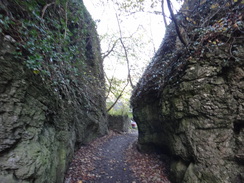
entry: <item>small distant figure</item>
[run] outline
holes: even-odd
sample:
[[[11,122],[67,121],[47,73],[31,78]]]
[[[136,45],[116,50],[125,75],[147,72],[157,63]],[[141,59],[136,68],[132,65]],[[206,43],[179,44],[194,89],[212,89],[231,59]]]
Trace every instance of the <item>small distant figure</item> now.
[[[131,120],[131,125],[133,129],[136,129],[137,127],[137,125],[135,121]]]

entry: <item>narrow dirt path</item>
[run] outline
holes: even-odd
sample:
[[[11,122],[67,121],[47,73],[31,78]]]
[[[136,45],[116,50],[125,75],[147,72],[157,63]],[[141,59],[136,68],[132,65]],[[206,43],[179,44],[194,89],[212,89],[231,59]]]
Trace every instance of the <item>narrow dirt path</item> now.
[[[98,150],[98,154],[101,159],[95,162],[96,169],[92,172],[96,175],[97,179],[93,182],[102,183],[136,183],[136,179],[133,175],[133,173],[130,169],[126,161],[125,152],[129,145],[136,141],[137,137],[137,133],[130,133],[130,134],[115,136],[103,144]]]
[[[76,152],[74,158],[66,175],[64,183],[170,183],[165,175],[165,164],[162,160],[161,156],[154,154],[142,154],[138,152],[135,146],[137,139],[138,135],[136,131],[133,131],[129,133],[120,134],[113,132],[111,132],[106,136],[96,140],[90,144],[82,147]]]

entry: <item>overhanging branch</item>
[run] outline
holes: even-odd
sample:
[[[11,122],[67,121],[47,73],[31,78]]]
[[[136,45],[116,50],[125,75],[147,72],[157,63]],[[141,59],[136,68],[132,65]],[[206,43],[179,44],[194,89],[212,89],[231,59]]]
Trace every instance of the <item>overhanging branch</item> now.
[[[188,46],[187,45],[182,37],[182,36],[179,29],[176,18],[175,17],[172,9],[170,0],[165,0],[167,1],[167,5],[171,16],[173,22],[174,22],[177,34],[181,42],[184,46]]]

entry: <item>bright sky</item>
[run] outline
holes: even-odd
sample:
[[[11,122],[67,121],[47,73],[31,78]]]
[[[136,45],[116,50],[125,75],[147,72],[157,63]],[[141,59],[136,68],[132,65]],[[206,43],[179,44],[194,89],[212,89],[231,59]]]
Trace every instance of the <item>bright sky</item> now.
[[[163,38],[165,31],[162,15],[156,15],[152,13],[147,13],[136,13],[129,16],[120,16],[119,18],[121,21],[120,25],[121,27],[123,37],[128,37],[133,35],[131,39],[125,39],[126,46],[128,47],[128,51],[130,58],[129,57],[132,70],[135,76],[139,77],[142,74],[143,70],[150,61],[154,54],[154,53],[158,48]],[[105,1],[99,0],[83,0],[85,5],[95,21],[97,22],[97,30],[100,37],[107,36],[107,40],[115,40],[115,37],[119,38],[119,30],[117,21],[116,17],[116,13],[119,14],[119,11],[116,12],[114,3],[109,3]],[[126,63],[116,56],[114,57],[112,56],[104,61],[104,65],[105,71],[110,78],[116,72],[116,77],[125,79],[127,76],[127,68]],[[150,8],[150,4],[146,5],[145,10],[146,12],[150,12],[155,11],[161,12],[161,5],[159,2],[158,6],[153,9]],[[101,44],[102,52],[107,51],[109,46],[109,42],[102,39]],[[179,9],[179,4],[174,0],[171,1],[174,6],[174,8]],[[124,50],[119,50],[122,52]]]
[[[137,13],[135,14],[130,16],[124,17],[123,24],[124,28],[126,27],[127,31],[131,32],[135,32],[138,26],[138,25],[142,25],[145,29],[145,31],[149,34],[148,37],[152,35],[156,46],[158,47],[163,37],[165,29],[163,24],[163,20],[161,15],[157,15],[150,13]],[[91,1],[92,0],[83,0],[85,5],[95,21],[99,21],[97,29],[98,33],[101,35],[111,32],[116,31],[118,31],[118,27],[116,18],[116,14],[114,10],[113,5],[111,4],[106,3],[104,7],[101,3],[95,2],[95,0]],[[161,6],[160,6],[153,10],[154,11],[160,11],[161,13]]]

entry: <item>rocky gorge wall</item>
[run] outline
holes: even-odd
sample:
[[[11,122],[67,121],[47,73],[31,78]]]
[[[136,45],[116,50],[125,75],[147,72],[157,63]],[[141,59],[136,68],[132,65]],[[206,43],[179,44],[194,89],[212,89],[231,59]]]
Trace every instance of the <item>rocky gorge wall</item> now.
[[[0,5],[0,183],[7,183],[59,183],[63,182],[64,174],[76,147],[106,133],[107,133],[106,115],[104,91],[104,76],[99,44],[94,23],[81,1],[52,1],[44,0],[40,1],[34,0],[27,1],[9,0],[1,0]]]
[[[128,132],[130,127],[131,127],[131,123],[129,117],[126,115],[108,115],[108,124],[109,130],[112,130],[120,132]]]
[[[134,90],[131,100],[134,118],[138,125],[139,133],[139,141],[138,148],[147,151],[152,149],[159,150],[171,158],[170,169],[170,176],[173,183],[244,183],[244,177],[244,63],[244,52],[243,41],[244,37],[243,12],[243,2],[225,1],[186,1],[176,18],[182,38],[186,46],[180,41],[174,22],[169,25],[163,42]]]

